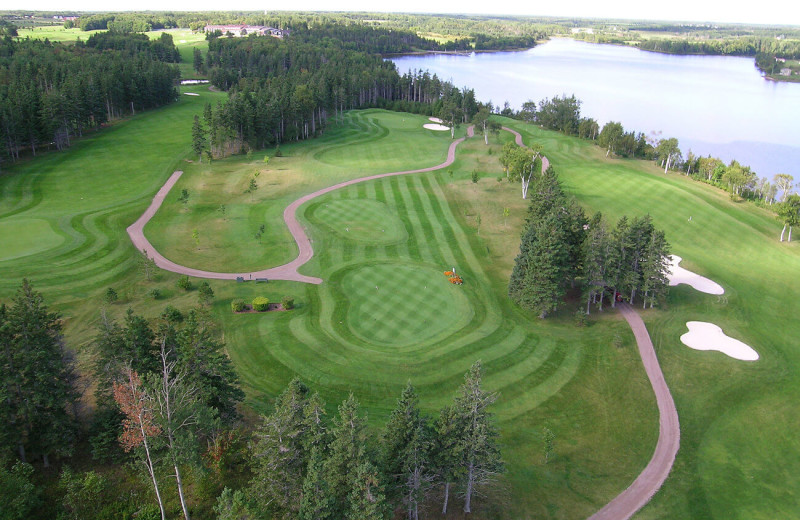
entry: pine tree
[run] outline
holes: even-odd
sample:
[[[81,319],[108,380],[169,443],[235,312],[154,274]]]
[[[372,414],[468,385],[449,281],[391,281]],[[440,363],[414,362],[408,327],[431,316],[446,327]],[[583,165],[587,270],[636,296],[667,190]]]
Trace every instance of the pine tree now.
[[[251,482],[251,493],[260,509],[273,511],[282,518],[295,518],[301,506],[302,488],[306,470],[308,465],[308,456],[305,451],[304,443],[306,430],[304,414],[308,389],[299,379],[293,379],[285,391],[276,399],[274,412],[266,417],[254,436],[256,440],[253,449],[253,468],[255,476]]]
[[[0,337],[3,341],[1,356],[2,386],[6,397],[4,405],[8,420],[5,430],[9,442],[15,446],[22,461],[26,462],[28,450],[42,455],[45,467],[49,466],[49,454],[64,455],[70,454],[74,440],[75,421],[70,412],[77,400],[77,393],[71,385],[74,369],[71,361],[67,358],[61,334],[61,320],[58,314],[49,311],[41,294],[34,290],[26,278],[13,300],[13,306],[0,310]]]
[[[359,405],[352,393],[339,407],[339,414],[334,420],[332,431],[332,437],[329,447],[329,454],[324,466],[325,473],[329,481],[336,516],[344,516],[349,509],[349,495],[359,467],[364,461],[366,454],[363,448],[367,444],[366,419],[359,415]]]
[[[460,441],[460,437],[463,431],[463,427],[460,417],[454,405],[443,408],[435,424],[435,432],[433,440],[432,459],[436,483],[443,486],[443,499],[442,514],[446,515],[449,502],[450,491],[451,485],[459,479],[462,473],[461,462],[463,458],[464,445]]]
[[[302,493],[299,514],[300,520],[326,520],[333,517],[333,501],[328,480],[324,470],[324,460],[321,449],[314,447],[311,451],[305,478],[303,482]]]
[[[492,415],[488,411],[488,407],[496,401],[498,394],[484,391],[482,387],[482,375],[481,364],[478,360],[465,376],[465,381],[460,390],[460,394],[456,399],[455,408],[463,428],[460,440],[462,457],[461,464],[462,472],[460,480],[463,488],[465,513],[471,513],[471,502],[477,487],[490,483],[496,475],[504,471],[497,439],[499,434],[493,423]]]
[[[364,449],[362,445],[359,458],[361,461],[356,470],[350,486],[350,491],[348,499],[349,506],[345,520],[382,520],[387,517],[389,510],[377,470],[364,453]]]
[[[419,504],[423,501],[428,487],[432,478],[429,461],[430,453],[430,434],[425,418],[421,416],[418,406],[418,398],[410,381],[403,392],[386,426],[382,440],[383,454],[383,469],[389,480],[389,489],[391,496],[401,497],[402,502],[405,506],[409,520],[417,520]]]
[[[192,129],[192,150],[199,156],[199,162],[202,162],[202,156],[203,152],[206,148],[207,144],[206,132],[198,115],[195,114]]]

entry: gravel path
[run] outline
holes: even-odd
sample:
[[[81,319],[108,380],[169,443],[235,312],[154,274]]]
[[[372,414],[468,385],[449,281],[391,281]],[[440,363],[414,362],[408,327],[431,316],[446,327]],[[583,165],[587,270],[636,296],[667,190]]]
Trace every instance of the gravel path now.
[[[645,369],[655,394],[659,413],[659,436],[655,451],[649,463],[631,485],[599,511],[590,517],[590,520],[625,520],[631,517],[649,501],[665,481],[670,471],[679,448],[680,438],[679,420],[675,405],[661,370],[649,335],[642,319],[628,304],[617,304],[623,316],[627,321],[634,333]]]
[[[303,227],[297,219],[296,212],[301,205],[317,197],[337,189],[362,182],[386,177],[434,171],[449,166],[454,162],[456,147],[466,139],[461,138],[452,142],[448,150],[447,160],[438,165],[420,169],[378,174],[347,181],[315,191],[292,202],[284,211],[284,220],[298,247],[299,253],[293,261],[277,267],[251,272],[225,273],[200,270],[177,264],[167,259],[157,251],[147,239],[143,232],[144,227],[155,214],[174,185],[184,172],[180,171],[174,172],[158,192],[150,205],[140,218],[126,229],[136,248],[152,258],[158,267],[172,272],[200,278],[213,279],[235,279],[242,276],[245,280],[263,278],[274,280],[285,280],[316,284],[322,283],[323,279],[299,274],[298,269],[313,257],[313,249],[310,240]],[[474,126],[468,126],[467,136],[471,138],[474,134]]]

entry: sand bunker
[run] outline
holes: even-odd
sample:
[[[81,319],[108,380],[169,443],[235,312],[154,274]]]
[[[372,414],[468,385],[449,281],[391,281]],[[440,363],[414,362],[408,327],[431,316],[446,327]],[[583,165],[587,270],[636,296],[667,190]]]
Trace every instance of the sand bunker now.
[[[422,126],[426,129],[438,131],[446,131],[450,130],[450,128],[446,126],[440,124],[436,124],[430,123],[429,124],[425,124]]]
[[[440,118],[432,117],[428,117],[429,121],[431,121],[435,123],[443,123],[443,122]]]
[[[705,322],[690,321],[685,324],[690,332],[683,334],[680,338],[681,342],[687,346],[696,350],[716,350],[736,359],[748,361],[754,361],[759,359],[759,355],[753,348],[742,342],[726,335],[719,326]]]
[[[697,290],[708,294],[717,295],[722,295],[725,291],[719,284],[709,279],[678,266],[682,259],[681,257],[675,255],[671,255],[671,261],[670,272],[668,276],[670,286],[675,286],[679,284],[688,284]]]
[[[199,94],[197,93],[187,92],[185,93],[184,94],[184,95],[193,96],[199,96]]]

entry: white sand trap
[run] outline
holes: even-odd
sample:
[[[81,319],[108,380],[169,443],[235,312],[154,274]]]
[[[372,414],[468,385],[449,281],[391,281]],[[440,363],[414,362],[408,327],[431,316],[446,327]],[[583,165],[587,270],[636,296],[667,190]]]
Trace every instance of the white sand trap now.
[[[425,124],[422,126],[426,129],[438,131],[446,131],[450,130],[450,128],[446,126],[440,124],[436,124],[430,123],[429,124]]]
[[[753,348],[742,342],[726,335],[719,326],[705,322],[689,321],[686,325],[690,332],[683,334],[680,338],[681,342],[687,346],[696,350],[717,350],[733,358],[746,361],[754,361],[759,359],[759,355]]]
[[[440,118],[432,117],[428,117],[429,121],[436,123],[443,123],[443,122]]]
[[[708,294],[717,295],[722,295],[725,291],[719,284],[709,279],[678,266],[682,259],[681,257],[675,255],[671,255],[671,261],[670,272],[668,276],[670,286],[675,286],[681,284],[688,284],[697,290]]]
[[[185,93],[184,94],[184,95],[193,96],[199,96],[199,94],[197,93],[187,92]]]

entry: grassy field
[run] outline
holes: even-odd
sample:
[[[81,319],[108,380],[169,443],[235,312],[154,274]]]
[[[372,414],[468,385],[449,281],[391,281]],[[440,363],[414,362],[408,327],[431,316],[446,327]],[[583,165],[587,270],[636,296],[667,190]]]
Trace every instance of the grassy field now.
[[[504,294],[526,207],[517,185],[497,181],[499,150],[510,135],[502,133],[485,146],[479,137],[461,144],[455,165],[443,171],[383,179],[354,185],[314,200],[300,210],[317,252],[304,271],[326,280],[320,287],[281,281],[255,285],[213,281],[217,313],[228,350],[244,383],[250,406],[262,412],[295,374],[322,393],[331,413],[351,389],[365,406],[372,426],[380,428],[408,379],[418,387],[425,410],[432,414],[451,400],[467,368],[478,358],[485,364],[485,386],[501,393],[496,408],[508,470],[493,501],[479,500],[477,518],[576,518],[588,516],[630,483],[648,461],[658,435],[655,404],[626,324],[611,312],[594,318],[586,329],[572,326],[573,303],[545,322],[526,315],[511,305]],[[192,305],[197,296],[173,288],[176,276],[166,272],[150,283],[136,269],[136,253],[124,232],[175,168],[186,172],[145,233],[167,258],[202,268],[229,270],[272,266],[295,256],[280,216],[287,202],[303,194],[344,179],[441,163],[450,135],[422,130],[423,117],[372,110],[351,113],[319,139],[280,147],[285,154],[263,163],[263,153],[198,164],[189,149],[191,116],[223,96],[195,86],[198,97],[181,96],[179,104],[140,115],[85,138],[67,152],[49,154],[14,166],[0,181],[0,299],[6,301],[26,275],[65,316],[68,342],[86,354],[107,286],[118,288],[123,300],[106,308],[113,318],[129,307],[153,317],[167,305]],[[666,308],[644,314],[681,416],[682,445],[670,480],[637,518],[790,518],[796,516],[800,443],[793,434],[800,414],[794,405],[798,398],[797,305],[790,296],[800,291],[798,245],[778,243],[779,225],[763,210],[730,201],[724,193],[639,161],[607,160],[594,145],[507,120],[531,142],[541,142],[566,187],[589,211],[600,210],[609,218],[650,213],[686,266],[724,285],[726,299],[703,295],[683,285],[672,290]],[[710,321],[754,347],[762,357],[754,364],[733,360],[719,353],[691,351],[678,342],[688,320]],[[231,298],[294,296],[298,309],[283,313],[233,315],[228,309]],[[542,434],[544,426],[556,433],[555,457],[545,465]],[[452,286],[442,272],[455,266],[465,285]],[[254,194],[243,193],[252,177],[260,186]],[[182,188],[190,192],[186,206],[176,199]],[[159,301],[147,297],[153,287],[163,291]],[[252,235],[262,223],[266,228],[260,242]],[[198,229],[199,247],[190,237]]]

